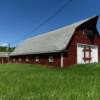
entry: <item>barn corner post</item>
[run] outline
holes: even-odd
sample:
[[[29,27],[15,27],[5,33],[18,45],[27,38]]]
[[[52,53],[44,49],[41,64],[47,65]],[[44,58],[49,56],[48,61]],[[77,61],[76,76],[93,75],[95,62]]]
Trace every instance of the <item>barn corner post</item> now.
[[[65,67],[64,66],[63,61],[63,51],[61,54],[61,68]]]

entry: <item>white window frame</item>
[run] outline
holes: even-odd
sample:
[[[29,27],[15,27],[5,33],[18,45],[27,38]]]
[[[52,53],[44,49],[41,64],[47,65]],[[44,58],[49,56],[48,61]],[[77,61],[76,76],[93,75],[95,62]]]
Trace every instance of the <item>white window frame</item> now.
[[[39,62],[39,57],[38,56],[35,58],[36,62]]]
[[[23,61],[21,60],[23,59],[19,58],[19,62]]]
[[[53,62],[53,56],[49,56],[49,62]]]
[[[13,58],[13,62],[15,62],[15,58]]]
[[[26,62],[29,62],[29,58],[26,58]]]

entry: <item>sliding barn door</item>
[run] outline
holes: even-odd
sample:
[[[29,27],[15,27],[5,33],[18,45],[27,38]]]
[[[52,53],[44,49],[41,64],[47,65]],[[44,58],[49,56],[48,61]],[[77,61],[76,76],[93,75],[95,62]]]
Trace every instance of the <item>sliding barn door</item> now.
[[[94,45],[80,44],[79,42],[77,45],[77,64],[91,63],[95,63],[98,62],[98,46]]]

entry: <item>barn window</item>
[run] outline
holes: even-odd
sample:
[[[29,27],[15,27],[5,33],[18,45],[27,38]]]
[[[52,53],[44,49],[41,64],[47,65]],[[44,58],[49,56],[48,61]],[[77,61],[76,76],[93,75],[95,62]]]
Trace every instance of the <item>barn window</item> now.
[[[83,51],[84,53],[84,57],[83,58],[85,62],[90,62],[91,60],[91,50],[90,46],[87,45],[87,47],[84,47]]]
[[[21,58],[19,58],[19,62],[21,62]]]
[[[86,52],[85,53],[85,57],[88,58],[91,56],[89,54],[91,53],[88,51]]]
[[[85,30],[82,31],[83,35],[85,35]]]
[[[30,59],[26,58],[26,62],[29,62],[29,60]]]
[[[53,62],[53,56],[49,56],[49,62]]]
[[[88,31],[87,34],[88,38],[91,40],[93,40],[93,36],[94,38],[93,33],[92,31]]]
[[[13,62],[15,62],[15,58],[13,58]]]
[[[39,62],[39,57],[36,57],[36,62]]]
[[[86,34],[88,38],[92,41],[94,37],[94,33],[92,31],[88,30],[83,30],[83,34]]]

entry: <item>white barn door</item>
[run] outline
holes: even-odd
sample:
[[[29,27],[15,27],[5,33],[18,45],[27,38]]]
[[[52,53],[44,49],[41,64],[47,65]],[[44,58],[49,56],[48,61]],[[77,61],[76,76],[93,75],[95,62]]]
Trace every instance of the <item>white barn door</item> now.
[[[98,46],[94,45],[80,44],[79,42],[77,45],[77,64],[91,63],[99,62],[98,61]]]
[[[91,63],[92,63],[98,62],[98,47],[97,46],[94,48],[92,48],[92,52],[91,55],[93,59],[91,59]]]

